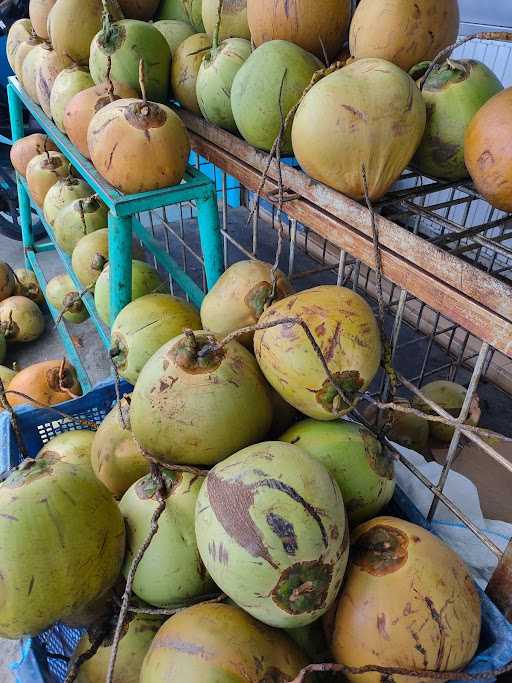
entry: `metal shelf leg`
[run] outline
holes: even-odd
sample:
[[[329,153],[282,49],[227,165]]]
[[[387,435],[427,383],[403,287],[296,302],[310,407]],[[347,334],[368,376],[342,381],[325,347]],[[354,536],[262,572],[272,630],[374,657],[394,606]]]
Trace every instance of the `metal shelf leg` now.
[[[202,252],[205,257],[204,262],[208,290],[212,288],[223,272],[224,268],[224,264],[222,238],[220,228],[217,200],[215,191],[212,186],[211,192],[202,200],[197,199],[198,222]]]
[[[121,310],[132,300],[132,217],[119,217],[110,212],[108,217],[109,237],[110,309],[110,323],[112,324]]]
[[[30,200],[27,192],[17,177],[17,189],[21,228],[24,250],[26,267],[31,269],[31,265],[27,257],[27,251],[32,251],[34,247],[34,240],[32,226],[32,217]],[[23,106],[12,86],[7,85],[10,120],[12,133],[12,138],[14,142],[24,137],[23,110]]]

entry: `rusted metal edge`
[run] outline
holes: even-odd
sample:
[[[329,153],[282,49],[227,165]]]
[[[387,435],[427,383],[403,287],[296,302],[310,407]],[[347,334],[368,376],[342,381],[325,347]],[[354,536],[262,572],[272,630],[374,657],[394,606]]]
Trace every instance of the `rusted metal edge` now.
[[[383,271],[386,277],[479,338],[512,358],[512,322],[482,304],[463,289],[453,287],[446,279],[440,279],[433,268],[423,268],[409,258],[412,254],[398,252],[390,247],[385,235],[387,228],[381,224],[381,244]],[[373,246],[370,238],[345,221],[304,198],[286,203],[286,214],[309,227],[318,234],[362,261],[370,267],[375,269]],[[256,191],[260,183],[260,171],[252,166],[244,159],[195,133],[189,128],[193,148],[198,154],[236,178],[251,191]],[[262,191],[265,197],[274,192],[278,183],[268,178]],[[417,237],[413,249],[421,250],[426,243]],[[437,250],[441,258],[449,256],[452,261],[460,262],[441,250]],[[448,263],[444,266],[447,270],[453,267]],[[400,228],[407,235],[411,234]],[[476,269],[472,269],[477,273],[482,274]]]
[[[508,322],[512,322],[512,287],[409,231],[386,218],[377,217],[381,246],[429,274],[480,305]],[[284,187],[341,221],[347,227],[364,235],[369,242],[372,238],[370,212],[357,202],[310,178],[300,170],[281,164]],[[256,149],[237,137],[210,124],[196,115],[180,110],[179,113],[190,132],[201,136],[203,145],[208,142],[261,173],[266,166],[268,155]],[[508,346],[507,356],[512,353],[512,337],[507,340],[502,339],[498,347],[495,343],[484,339],[501,350]],[[277,182],[277,166],[274,161],[269,171],[269,178]],[[440,305],[437,309],[453,319],[453,313],[449,307]],[[368,263],[361,254],[350,252],[355,256]],[[287,213],[291,214],[290,207],[294,202],[287,202]],[[306,219],[305,225],[313,227]],[[334,243],[341,247],[335,238]],[[258,189],[253,186],[249,189]]]

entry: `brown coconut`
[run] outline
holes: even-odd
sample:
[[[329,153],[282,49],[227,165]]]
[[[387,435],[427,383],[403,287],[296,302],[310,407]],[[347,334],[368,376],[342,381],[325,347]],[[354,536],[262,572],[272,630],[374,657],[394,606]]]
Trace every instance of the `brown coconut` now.
[[[197,78],[202,61],[209,53],[209,49],[211,46],[211,38],[205,33],[198,33],[187,38],[178,48],[175,53],[171,67],[171,79],[172,89],[175,98],[182,106],[191,111],[201,114],[196,94],[196,84]]]
[[[432,60],[441,50],[457,40],[460,19],[459,14],[458,0],[415,0],[361,0],[355,12],[350,29],[350,54],[357,59],[366,58],[380,58],[394,63],[407,71],[419,62]]]
[[[105,83],[93,86],[75,95],[68,103],[65,109],[63,122],[66,133],[71,141],[86,158],[90,158],[87,140],[87,133],[90,122],[96,113],[101,109],[112,102],[125,98],[136,98],[139,93],[126,84],[116,82],[111,84]]]
[[[48,16],[56,1],[57,0],[30,0],[29,7],[29,16],[34,30],[39,37],[44,40],[48,40],[49,37],[47,24],[48,22]]]
[[[62,70],[72,67],[72,59],[64,55],[60,55],[50,46],[45,43],[45,53],[38,63],[36,70],[35,86],[38,100],[41,107],[47,116],[51,119],[50,97],[54,82]]]
[[[46,151],[58,151],[56,145],[44,134],[40,133],[36,133],[23,138],[15,142],[11,148],[10,155],[11,164],[19,174],[25,177],[28,163],[35,157],[42,154]]]
[[[21,43],[28,39],[32,33],[33,29],[30,19],[24,18],[18,20],[11,25],[6,42],[6,53],[9,64],[12,70],[15,71],[15,59],[17,51]]]
[[[190,151],[190,145],[186,129],[180,118],[167,106],[137,99],[123,99],[108,105],[99,111],[91,121],[88,131],[88,146],[93,164],[108,182],[126,194],[138,193],[166,187],[179,183],[184,175]]]
[[[280,39],[297,44],[304,49],[324,60],[324,49],[330,63],[341,50],[345,41],[351,13],[351,0],[345,0],[291,0],[247,0],[247,8],[248,22],[253,41],[258,46],[265,42]]]
[[[337,663],[356,667],[369,664],[418,670],[457,671],[464,668],[472,659],[478,647],[481,627],[481,606],[476,588],[465,564],[446,544],[421,527],[393,517],[379,517],[359,526],[351,535],[351,563],[344,580],[335,620],[332,650]],[[370,672],[362,675],[346,675],[350,683],[382,683],[382,674]],[[415,683],[426,679],[400,676],[401,683]]]
[[[118,0],[121,9],[126,19],[135,19],[147,21],[153,18],[157,10],[161,0]]]
[[[495,207],[506,212],[512,212],[512,88],[508,88],[490,99],[478,112],[472,120],[466,132],[465,139],[465,163],[478,191]]]
[[[14,71],[21,85],[24,85],[23,80],[23,63],[33,49],[42,44],[42,40],[32,33],[27,39],[20,43],[16,52],[14,62]]]
[[[28,400],[24,397],[11,394],[9,400],[12,406],[27,404],[37,406],[36,402],[46,405],[54,405],[71,399],[82,394],[82,390],[74,367],[66,361],[60,360],[51,360],[32,365],[19,372],[12,380],[9,386],[9,390],[19,392],[28,396],[34,400]]]
[[[264,310],[272,293],[272,265],[258,260],[247,260],[236,263],[226,270],[204,299],[201,308],[201,319],[204,329],[223,337],[234,331],[257,323]],[[293,294],[294,290],[287,278],[278,270],[276,274],[276,293],[275,300],[279,300]],[[253,334],[249,333],[237,340],[247,346],[252,347]]]
[[[67,176],[70,172],[70,165],[65,156],[58,152],[51,151],[39,155],[31,159],[27,166],[26,175],[28,187],[33,201],[42,209],[45,197],[48,191],[59,179]]]

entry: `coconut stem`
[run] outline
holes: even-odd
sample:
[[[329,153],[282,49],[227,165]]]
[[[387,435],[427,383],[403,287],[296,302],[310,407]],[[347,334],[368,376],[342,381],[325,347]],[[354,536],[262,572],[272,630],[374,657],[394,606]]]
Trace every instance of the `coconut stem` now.
[[[209,594],[188,600],[185,600],[174,608],[147,608],[130,606],[128,610],[130,613],[139,614],[143,614],[151,616],[172,616],[193,606],[200,604],[216,604],[224,601],[228,598],[225,594],[221,593],[219,594]]]
[[[505,42],[512,42],[512,32],[479,32],[465,37],[441,50],[433,60],[424,75],[420,80],[418,89],[423,90],[424,85],[431,73],[437,66],[440,60],[449,55],[456,49],[466,43],[475,39]]]
[[[141,57],[139,64],[139,83],[143,102],[146,104],[147,102],[147,96],[145,84],[145,70],[144,61]]]
[[[106,75],[107,87],[107,95],[111,103],[115,101],[114,90],[114,85],[111,78],[112,60],[111,54],[110,56],[109,54],[107,62],[107,71]]]
[[[73,415],[60,410],[54,406],[46,404],[24,393],[15,390],[7,389],[4,390],[0,389],[0,403],[3,396],[12,395],[25,399],[24,400],[37,406],[53,412],[66,420],[71,421],[92,431],[97,431],[98,427],[97,423],[79,418]]]
[[[108,671],[106,679],[106,683],[113,683],[116,659],[120,641],[122,636],[123,628],[128,612],[130,599],[134,580],[136,572],[144,555],[158,531],[160,518],[164,512],[166,507],[166,485],[159,465],[151,464],[151,474],[157,484],[157,489],[156,498],[158,504],[152,515],[149,532],[137,552],[131,564],[126,581],[126,586],[122,598],[120,611],[116,626],[111,652]]]
[[[120,422],[122,426],[123,430],[127,430],[128,426],[122,408],[120,386],[120,378],[119,371],[114,359],[120,355],[120,349],[114,345],[109,352],[109,357],[112,365],[114,376],[114,382],[116,398],[116,405],[118,410]]]
[[[222,15],[224,0],[219,0],[217,19],[215,29],[213,35],[212,52],[215,53],[218,49]]]

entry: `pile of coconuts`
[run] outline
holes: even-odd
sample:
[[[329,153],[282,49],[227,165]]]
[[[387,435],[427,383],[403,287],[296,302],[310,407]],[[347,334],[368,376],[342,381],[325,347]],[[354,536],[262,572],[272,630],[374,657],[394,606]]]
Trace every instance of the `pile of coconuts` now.
[[[395,490],[393,458],[371,431],[347,417],[378,371],[382,353],[378,324],[368,304],[352,290],[326,285],[296,293],[285,275],[266,262],[251,260],[230,266],[203,300],[200,312],[183,300],[164,292],[148,293],[129,304],[112,324],[112,358],[120,374],[134,386],[94,430],[63,431],[46,443],[0,484],[0,553],[5,599],[0,606],[0,636],[11,638],[38,634],[57,622],[86,629],[69,666],[87,651],[100,628],[104,638],[94,655],[81,664],[77,680],[90,683],[105,680],[112,658],[113,626],[127,576],[158,511],[158,526],[132,577],[131,611],[120,634],[113,680],[129,683],[228,681],[232,682],[293,681],[307,664],[317,661],[456,671],[470,662],[479,645],[481,622],[480,598],[464,563],[450,548],[421,527],[384,514]],[[449,405],[449,392],[442,382],[425,396]],[[328,376],[299,319],[306,325],[329,368]],[[157,611],[180,609],[168,619]]]

